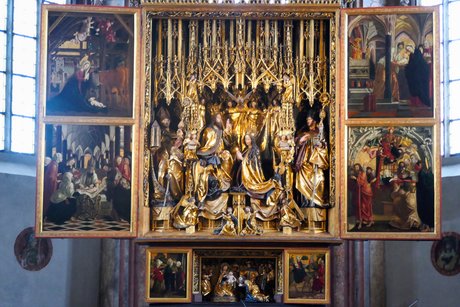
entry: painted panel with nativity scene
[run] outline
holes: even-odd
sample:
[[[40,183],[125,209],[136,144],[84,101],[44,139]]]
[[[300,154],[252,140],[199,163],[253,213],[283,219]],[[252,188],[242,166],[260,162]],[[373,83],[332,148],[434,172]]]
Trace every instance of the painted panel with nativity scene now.
[[[43,87],[42,91],[46,116],[87,116],[132,118],[136,92],[137,64],[139,49],[138,45],[139,41],[139,10],[110,8],[75,6],[53,6],[45,5],[42,9],[42,42],[41,53]]]
[[[133,135],[132,126],[126,126],[47,124],[44,128],[44,148],[41,148],[37,178],[37,218],[36,222],[38,234],[42,236],[106,236],[117,237],[134,235],[136,217],[134,207],[137,187],[136,180],[137,176],[136,165],[132,158],[136,153],[133,144]]]

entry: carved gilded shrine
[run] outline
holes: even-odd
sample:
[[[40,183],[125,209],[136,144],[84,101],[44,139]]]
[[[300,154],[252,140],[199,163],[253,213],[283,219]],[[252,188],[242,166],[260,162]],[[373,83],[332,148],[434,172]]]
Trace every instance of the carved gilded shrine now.
[[[256,302],[314,304],[331,303],[331,270],[342,263],[339,255],[331,256],[344,239],[439,239],[441,234],[440,193],[441,137],[438,8],[402,8],[342,9],[335,0],[149,0],[132,2],[140,7],[111,7],[46,5],[42,6],[40,86],[38,116],[36,237],[104,237],[135,238],[132,268],[138,285],[134,294],[144,303],[209,303]]]
[[[146,9],[145,44],[144,166],[144,207],[148,209],[148,235],[191,234],[213,238],[217,236],[265,236],[272,237],[293,235],[298,238],[327,232],[331,224],[330,212],[335,205],[335,148],[336,46],[336,14],[334,10],[319,11],[301,7],[295,10],[277,7],[272,10],[251,10],[247,7],[232,10],[227,6],[222,6],[222,10],[202,11],[185,9],[176,11]]]

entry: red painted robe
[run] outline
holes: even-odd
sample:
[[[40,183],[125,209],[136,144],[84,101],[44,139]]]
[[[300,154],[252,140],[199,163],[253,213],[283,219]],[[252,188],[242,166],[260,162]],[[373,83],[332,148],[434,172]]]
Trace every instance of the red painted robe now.
[[[366,173],[362,170],[357,177],[357,183],[358,187],[357,204],[356,208],[357,208],[356,216],[359,221],[369,222],[373,221],[372,202],[373,193],[371,185],[368,181]]]

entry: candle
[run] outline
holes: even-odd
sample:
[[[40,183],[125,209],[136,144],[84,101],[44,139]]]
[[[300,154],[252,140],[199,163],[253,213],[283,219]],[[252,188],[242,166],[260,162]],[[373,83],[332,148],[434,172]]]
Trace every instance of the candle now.
[[[301,61],[304,55],[304,23],[302,20],[300,23],[299,40],[299,58]]]
[[[275,33],[274,40],[275,44],[274,42],[276,48],[278,48],[278,22],[276,19],[274,22],[275,28]]]
[[[167,56],[168,56],[167,60],[170,61],[172,58],[172,21],[171,19],[168,19],[167,24]]]
[[[248,21],[248,26],[247,41],[249,45],[251,43],[252,27],[252,22],[250,21]]]
[[[203,26],[204,24],[203,37],[203,47],[205,50],[208,46],[208,41],[207,43],[208,37],[208,22],[209,21],[205,20]]]
[[[232,19],[230,22],[230,28],[229,32],[230,36],[230,46],[234,47],[234,22]]]
[[[161,143],[161,129],[157,121],[155,120],[151,128],[151,147],[160,147]]]
[[[182,57],[182,24],[182,20],[178,20],[178,47],[177,54],[180,61]]]
[[[310,42],[309,49],[309,57],[312,58],[314,57],[314,21],[312,18],[310,21],[310,29],[309,44]]]
[[[323,30],[324,24],[324,20],[321,20],[320,23],[320,31],[319,44],[319,48],[320,58],[323,59],[324,57],[324,49],[323,34],[324,28]]]

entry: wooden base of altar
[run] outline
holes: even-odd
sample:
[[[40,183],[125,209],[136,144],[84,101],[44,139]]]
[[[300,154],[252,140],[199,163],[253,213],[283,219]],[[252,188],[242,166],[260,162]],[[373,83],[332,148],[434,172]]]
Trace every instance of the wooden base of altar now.
[[[173,230],[173,229],[169,220],[153,220],[152,223],[152,230],[155,231],[166,231]]]
[[[168,231],[175,230],[172,225],[170,218],[173,207],[153,207],[152,210],[152,214],[151,229],[154,231]]]
[[[324,221],[310,221],[312,222],[308,222],[308,228],[309,232],[318,233],[322,233],[326,232],[326,222]]]
[[[292,228],[290,227],[284,227],[282,228],[283,234],[290,235],[292,234]]]
[[[301,231],[306,232],[315,233],[325,233],[327,230],[327,209],[312,207],[314,208],[308,207],[310,208],[301,208],[301,210],[304,214],[307,220],[302,223]]]
[[[213,220],[200,217],[200,223],[199,221],[198,231],[206,231],[211,232],[219,226],[220,226],[220,219],[218,220]]]
[[[192,234],[196,232],[196,227],[194,226],[190,226],[185,229],[185,230],[187,234]]]
[[[237,298],[234,296],[225,296],[219,297],[221,296],[216,296],[212,298],[212,302],[219,303],[232,303],[237,302]]]
[[[264,233],[273,232],[277,232],[279,231],[277,225],[276,221],[274,220],[270,221],[264,221],[262,222],[262,226]]]

